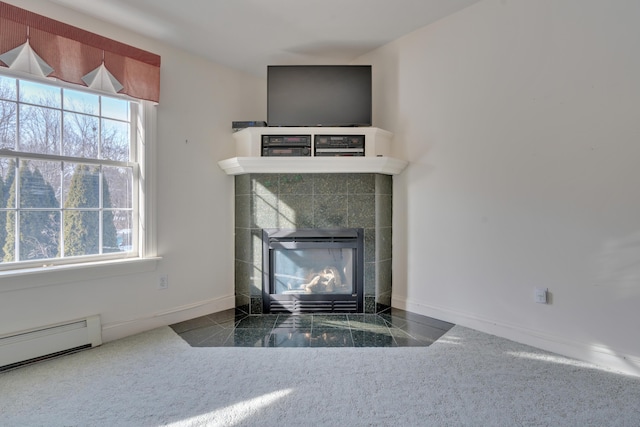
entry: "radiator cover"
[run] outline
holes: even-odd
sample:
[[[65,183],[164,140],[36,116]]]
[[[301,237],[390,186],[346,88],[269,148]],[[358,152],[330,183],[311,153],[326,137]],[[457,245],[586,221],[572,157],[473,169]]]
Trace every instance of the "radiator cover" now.
[[[0,369],[16,364],[83,347],[94,347],[102,344],[100,315],[96,315],[85,318],[46,326],[38,328],[0,336]]]

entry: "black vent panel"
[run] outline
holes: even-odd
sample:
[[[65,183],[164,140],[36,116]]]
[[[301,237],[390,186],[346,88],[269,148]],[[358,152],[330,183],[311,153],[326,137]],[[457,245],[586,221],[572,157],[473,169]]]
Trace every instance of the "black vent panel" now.
[[[308,301],[294,300],[280,300],[270,299],[270,312],[273,313],[334,313],[354,313],[358,312],[358,305],[356,300],[351,301],[319,300]]]

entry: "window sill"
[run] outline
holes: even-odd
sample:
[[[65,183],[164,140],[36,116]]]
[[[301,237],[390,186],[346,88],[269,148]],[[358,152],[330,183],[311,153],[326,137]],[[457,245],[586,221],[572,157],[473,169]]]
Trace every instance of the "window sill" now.
[[[0,272],[0,293],[5,292],[60,284],[134,274],[154,271],[162,257],[152,257],[148,258],[134,258],[92,262],[44,267],[6,271]]]

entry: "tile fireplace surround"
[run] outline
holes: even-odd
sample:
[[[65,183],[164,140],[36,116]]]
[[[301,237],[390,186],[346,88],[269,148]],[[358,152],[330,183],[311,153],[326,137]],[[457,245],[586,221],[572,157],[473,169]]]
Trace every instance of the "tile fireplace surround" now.
[[[248,314],[262,314],[262,228],[364,228],[364,313],[380,313],[391,306],[392,279],[391,275],[392,199],[392,176],[376,173],[249,173],[235,176],[235,287],[236,307]]]

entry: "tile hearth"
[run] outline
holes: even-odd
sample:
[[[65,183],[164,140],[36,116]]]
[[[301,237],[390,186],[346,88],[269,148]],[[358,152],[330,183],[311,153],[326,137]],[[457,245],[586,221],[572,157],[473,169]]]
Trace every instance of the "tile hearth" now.
[[[249,315],[237,309],[230,309],[171,325],[171,328],[193,347],[386,347],[429,346],[450,329],[454,324],[393,308],[383,313],[373,314],[303,314],[299,315],[279,314]]]

